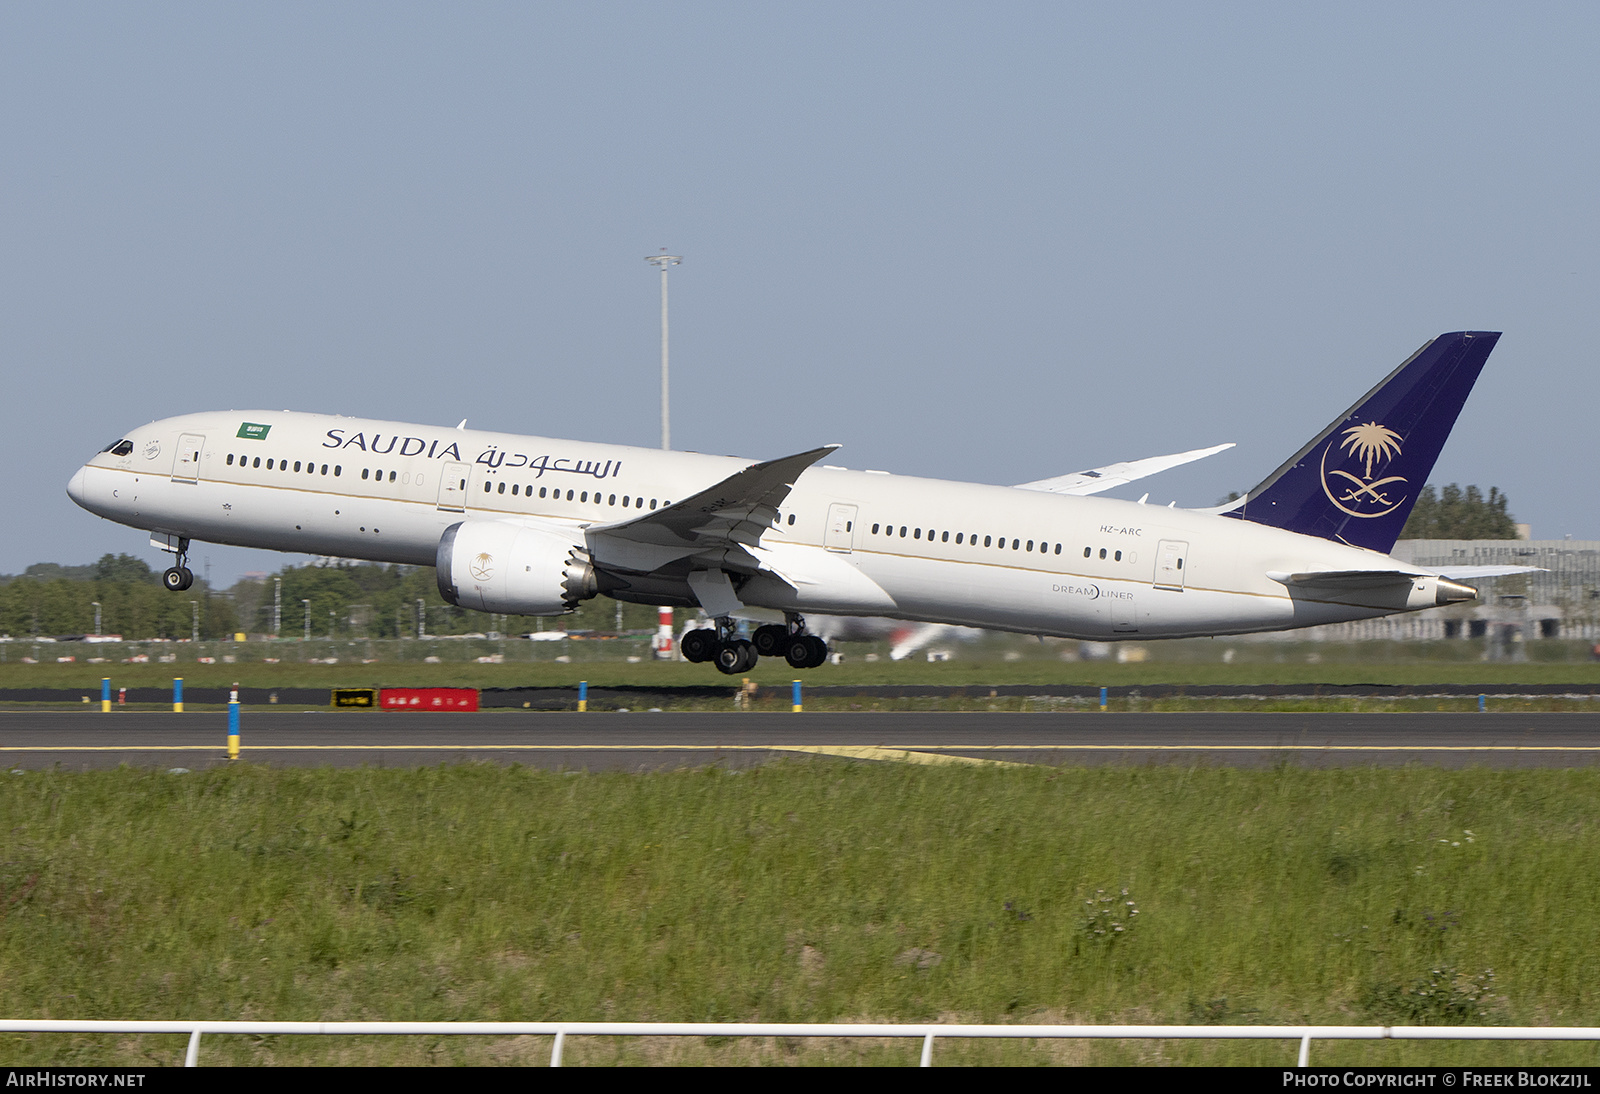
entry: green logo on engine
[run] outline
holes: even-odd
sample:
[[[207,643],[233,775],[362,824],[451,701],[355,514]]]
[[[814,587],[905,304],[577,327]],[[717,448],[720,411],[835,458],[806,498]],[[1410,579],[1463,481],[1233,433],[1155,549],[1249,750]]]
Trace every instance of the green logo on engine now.
[[[236,435],[238,438],[262,440],[266,438],[271,427],[270,425],[245,422],[240,427]]]

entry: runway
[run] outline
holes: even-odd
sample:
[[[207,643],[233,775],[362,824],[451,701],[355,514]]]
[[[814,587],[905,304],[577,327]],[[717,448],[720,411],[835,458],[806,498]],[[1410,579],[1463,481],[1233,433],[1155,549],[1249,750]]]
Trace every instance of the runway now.
[[[930,764],[1024,765],[1176,763],[1260,767],[1284,762],[1310,766],[1403,765],[1522,767],[1585,767],[1600,764],[1600,713],[1033,713],[538,713],[503,711],[461,714],[289,711],[248,709],[242,717],[241,760],[278,765],[407,767],[462,762],[515,763],[566,770],[656,770],[716,764],[742,768],[786,757],[829,756],[845,761],[891,761]],[[0,711],[0,761],[7,769],[200,768],[226,763],[226,715],[217,713]]]

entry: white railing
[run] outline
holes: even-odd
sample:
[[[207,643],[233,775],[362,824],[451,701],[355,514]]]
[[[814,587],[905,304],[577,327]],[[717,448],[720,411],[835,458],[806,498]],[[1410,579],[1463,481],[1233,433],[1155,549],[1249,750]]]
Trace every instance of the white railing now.
[[[1264,1039],[1299,1041],[1298,1066],[1308,1067],[1312,1040],[1525,1040],[1548,1041],[1600,1040],[1600,1027],[1363,1026],[1026,1025],[701,1023],[581,1022],[395,1022],[373,1021],[321,1022],[53,1020],[0,1020],[0,1033],[47,1032],[189,1034],[184,1066],[196,1067],[202,1034],[301,1035],[404,1035],[553,1036],[550,1066],[561,1066],[565,1039],[572,1036],[658,1036],[832,1038],[921,1038],[921,1066],[931,1066],[934,1038],[1069,1039]]]

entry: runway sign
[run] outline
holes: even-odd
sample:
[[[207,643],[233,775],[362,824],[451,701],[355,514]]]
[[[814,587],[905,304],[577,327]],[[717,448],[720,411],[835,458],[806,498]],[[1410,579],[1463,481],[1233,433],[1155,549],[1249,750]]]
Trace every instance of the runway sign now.
[[[443,711],[477,711],[479,707],[479,695],[477,689],[463,688],[385,688],[380,691],[379,706],[386,710]]]
[[[375,708],[378,704],[378,689],[366,688],[342,688],[332,690],[331,694],[330,705],[335,708]]]

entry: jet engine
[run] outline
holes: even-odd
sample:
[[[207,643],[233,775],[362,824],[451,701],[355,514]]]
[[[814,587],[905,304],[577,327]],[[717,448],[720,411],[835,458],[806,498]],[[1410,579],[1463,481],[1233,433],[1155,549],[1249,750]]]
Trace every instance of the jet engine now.
[[[436,554],[437,583],[442,597],[451,604],[480,611],[533,616],[558,615],[574,611],[579,602],[597,595],[597,579],[588,553],[582,545],[581,535],[548,528],[527,527],[500,521],[470,520],[451,525],[442,536]]]

